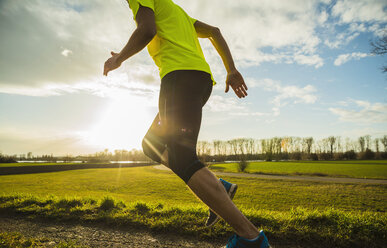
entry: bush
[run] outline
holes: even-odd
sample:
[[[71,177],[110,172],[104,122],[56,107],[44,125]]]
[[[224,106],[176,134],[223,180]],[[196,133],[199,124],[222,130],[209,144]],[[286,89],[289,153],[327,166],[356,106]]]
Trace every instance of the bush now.
[[[13,157],[9,156],[5,156],[0,154],[0,163],[17,163],[16,159]]]
[[[246,169],[248,165],[248,164],[245,159],[242,159],[238,164],[238,171],[240,172],[244,172]]]
[[[387,152],[380,152],[380,157],[383,159],[387,159]]]
[[[333,155],[334,160],[344,160],[345,158],[345,154],[341,152],[337,152],[339,153],[334,153],[334,157]]]
[[[292,160],[301,160],[302,159],[302,155],[301,152],[295,152],[291,153],[291,156],[290,156]]]
[[[265,159],[263,160],[268,161],[272,161],[273,157],[273,154],[270,152],[266,152],[264,156]]]
[[[310,159],[316,161],[318,160],[318,155],[315,153],[311,153],[310,155]]]
[[[289,158],[289,153],[288,152],[284,152],[282,153],[281,154],[281,159],[285,160],[289,160],[290,156]]]
[[[363,160],[367,160],[374,159],[375,155],[375,153],[371,150],[367,148],[368,149],[364,150],[366,151],[359,154],[359,159]]]
[[[321,153],[319,154],[318,155],[318,160],[331,160],[332,158],[332,157],[331,153]]]
[[[355,160],[356,158],[356,154],[354,150],[349,150],[351,151],[346,151],[344,154],[344,158],[348,160]]]

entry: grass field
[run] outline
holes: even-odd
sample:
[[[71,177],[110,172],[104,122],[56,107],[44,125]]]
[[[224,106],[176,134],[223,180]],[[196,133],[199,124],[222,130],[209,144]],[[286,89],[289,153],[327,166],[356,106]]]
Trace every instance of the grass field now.
[[[132,226],[138,228],[144,228],[173,235],[188,235],[192,237],[213,239],[218,238],[224,239],[233,233],[229,226],[222,222],[209,229],[203,227],[207,212],[205,208],[192,206],[166,207],[159,203],[155,204],[140,202],[126,203],[109,197],[96,201],[91,198],[63,198],[51,196],[47,197],[40,197],[16,195],[0,197],[0,213],[11,214],[21,214],[31,219],[46,219],[60,223],[64,221],[72,221],[90,223],[105,223],[117,227],[124,227]],[[247,210],[242,211],[259,229],[263,228],[270,238],[270,243],[276,247],[293,247],[324,248],[328,247],[363,248],[384,247],[386,238],[387,227],[387,219],[385,213],[361,212],[349,212],[332,209],[320,210],[310,210],[298,208],[289,211]]]
[[[183,181],[168,171],[157,170],[152,167],[137,167],[135,168],[107,169],[87,169],[47,173],[0,176],[0,210],[39,216],[46,218],[67,218],[77,220],[93,220],[119,224],[130,224],[167,231],[177,231],[183,234],[195,234],[201,236],[220,237],[224,238],[232,232],[228,225],[218,225],[210,231],[202,228],[207,214],[205,206],[194,197]],[[252,178],[229,178],[224,178],[238,184],[239,188],[234,201],[255,224],[268,231],[274,242],[280,243],[286,242],[294,235],[300,243],[310,244],[308,247],[328,247],[320,245],[332,241],[332,247],[368,247],[383,247],[387,231],[386,203],[387,195],[387,186],[376,184],[359,184],[277,180],[267,180]],[[108,202],[106,197],[113,197],[113,203],[107,208],[115,211],[101,211],[101,207]]]
[[[158,170],[151,167],[138,167],[136,168],[106,169],[91,169],[77,170],[49,173],[13,175],[1,176],[0,185],[0,193],[10,194],[23,193],[44,196],[51,194],[63,197],[69,196],[90,197],[99,199],[106,195],[129,201],[159,202],[166,205],[203,205],[192,194],[183,181],[170,172]],[[288,210],[294,207],[302,207],[310,209],[332,207],[345,210],[378,211],[386,211],[387,207],[385,203],[387,185],[349,184],[278,180],[267,180],[251,178],[225,178],[227,180],[231,180],[240,186],[235,201],[239,206],[249,209]]]
[[[387,160],[356,160],[352,161],[301,161],[293,162],[295,161],[264,162],[249,162],[245,172],[250,173],[277,174],[294,175],[307,175],[322,176],[343,177],[364,178],[387,179]],[[237,163],[228,163],[224,164],[215,164],[210,167],[213,171],[232,172],[238,172],[238,168]]]

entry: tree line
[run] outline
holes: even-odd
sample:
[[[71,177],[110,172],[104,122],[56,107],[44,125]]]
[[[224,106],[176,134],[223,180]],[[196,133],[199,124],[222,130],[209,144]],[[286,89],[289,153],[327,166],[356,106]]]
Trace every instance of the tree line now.
[[[239,138],[228,140],[199,141],[197,145],[197,152],[200,159],[206,162],[213,162],[251,160],[264,160],[268,161],[277,160],[343,160],[366,159],[387,159],[387,134],[380,138],[373,138],[369,135],[363,135],[354,140],[348,137],[344,138],[340,136],[331,136],[317,140],[312,137],[276,137],[265,139]],[[93,163],[95,162],[126,161],[150,161],[150,159],[144,154],[142,150],[133,149],[129,151],[124,149],[111,151],[107,149],[93,154],[75,156],[71,155],[61,156],[46,155],[34,156],[31,151],[26,154],[14,155],[5,155],[0,152],[0,163],[8,163],[20,161],[42,161],[55,162],[59,161],[66,162],[77,161]]]
[[[7,155],[0,153],[0,163],[14,163],[18,161],[39,161],[52,162],[54,163],[59,161],[62,162],[70,162],[77,161],[85,163],[95,163],[121,161],[151,161],[141,150],[133,149],[129,151],[124,149],[120,150],[115,150],[112,152],[107,149],[102,150],[104,151],[97,152],[93,154],[83,155],[74,156],[70,154],[63,156],[43,155],[33,155],[31,151],[26,154],[12,155]]]
[[[364,135],[355,140],[347,137],[343,138],[340,136],[331,136],[316,141],[313,137],[276,137],[265,139],[239,138],[228,140],[215,140],[211,142],[205,141],[199,141],[197,147],[197,151],[200,158],[205,161],[248,160],[264,160],[268,161],[277,160],[321,160],[378,159],[387,159],[387,134],[380,138],[373,138],[369,135]]]

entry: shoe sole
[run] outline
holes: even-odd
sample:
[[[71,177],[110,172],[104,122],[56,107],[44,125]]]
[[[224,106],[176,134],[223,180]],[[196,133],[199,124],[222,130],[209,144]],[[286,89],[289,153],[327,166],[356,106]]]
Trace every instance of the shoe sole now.
[[[237,190],[238,186],[237,184],[232,184],[228,193],[229,196],[231,200],[233,199]],[[207,228],[211,227],[217,223],[220,219],[221,218],[217,215],[216,219],[209,225],[206,225]]]

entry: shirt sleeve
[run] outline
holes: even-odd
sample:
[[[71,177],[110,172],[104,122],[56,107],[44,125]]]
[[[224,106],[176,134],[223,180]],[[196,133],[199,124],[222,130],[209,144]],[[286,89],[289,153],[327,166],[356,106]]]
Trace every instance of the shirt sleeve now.
[[[194,24],[197,20],[197,19],[190,17],[189,18],[190,20],[192,25],[194,25]]]
[[[137,13],[139,9],[140,5],[144,7],[147,7],[153,10],[153,12],[155,12],[154,1],[155,0],[128,0],[129,4],[129,6],[131,9],[133,13],[133,18],[135,21]]]

